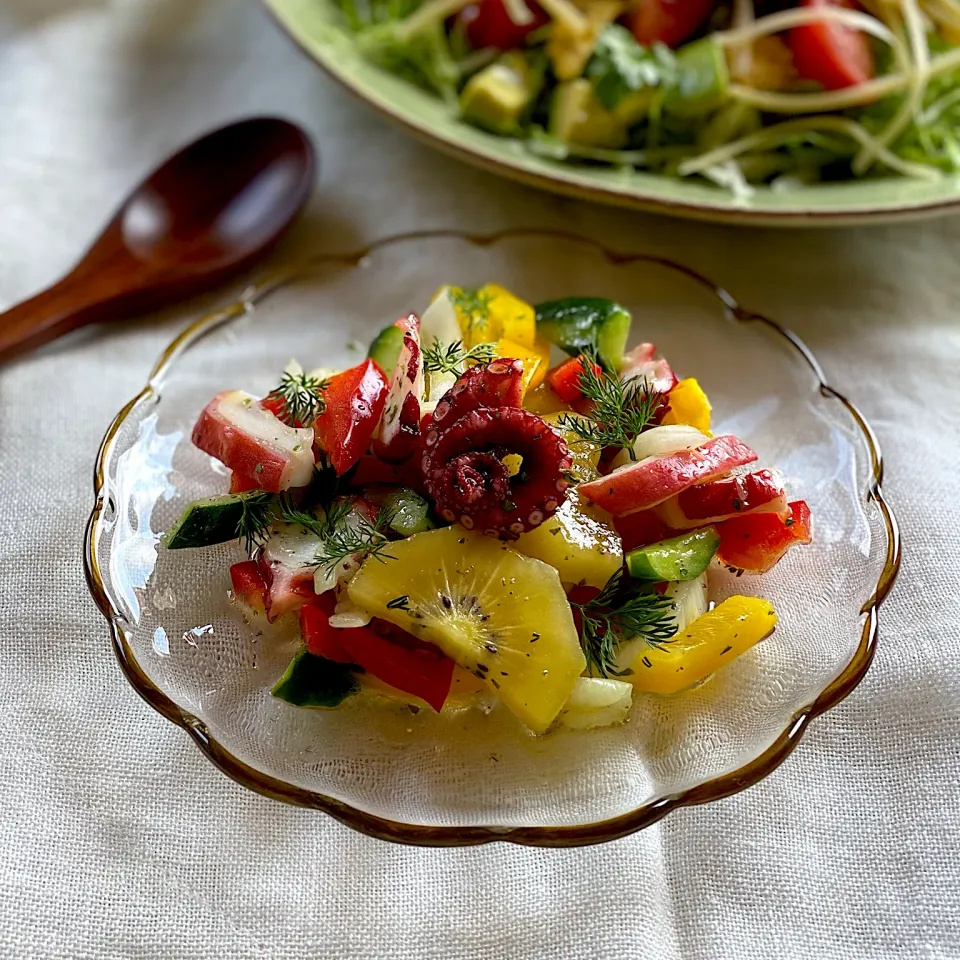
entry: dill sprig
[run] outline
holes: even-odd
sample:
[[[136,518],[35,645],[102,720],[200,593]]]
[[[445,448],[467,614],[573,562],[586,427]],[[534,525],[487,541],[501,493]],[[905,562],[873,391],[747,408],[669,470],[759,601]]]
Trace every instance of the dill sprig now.
[[[321,518],[298,508],[286,497],[281,502],[281,516],[287,522],[301,526],[316,535],[323,543],[316,556],[317,564],[330,570],[340,563],[355,558],[360,562],[372,557],[382,562],[394,558],[388,552],[390,541],[385,531],[393,520],[393,511],[385,507],[380,510],[374,520],[370,520],[347,499],[334,502]]]
[[[471,360],[480,363],[486,363],[494,359],[496,352],[496,344],[491,342],[478,343],[469,349],[465,349],[461,341],[456,341],[445,348],[439,341],[435,341],[433,345],[423,350],[423,363],[425,371],[432,373],[448,373],[457,376],[462,374],[466,363]]]
[[[625,383],[616,376],[609,376],[597,370],[598,360],[595,350],[584,353],[579,386],[584,396],[593,402],[590,412],[587,416],[564,414],[559,419],[559,425],[575,434],[582,441],[605,447],[617,447],[627,450],[632,460],[636,459],[633,449],[634,440],[652,423],[663,398],[662,394],[654,390],[646,377],[632,379]]]
[[[580,642],[590,671],[602,677],[623,676],[631,671],[617,669],[616,656],[621,643],[639,638],[655,648],[673,641],[678,629],[674,613],[675,608],[672,598],[652,592],[642,592],[624,596],[622,588],[623,570],[613,575],[599,594],[585,604],[570,603],[578,611],[580,620]]]
[[[450,289],[449,295],[452,302],[469,331],[485,331],[489,321],[490,305],[492,298],[492,294],[476,289]]]
[[[241,496],[242,512],[237,524],[236,536],[243,542],[248,554],[252,554],[264,541],[275,516],[276,498],[272,493],[262,491]]]
[[[281,410],[277,414],[279,418],[290,426],[308,425],[327,409],[324,394],[331,382],[302,372],[298,373],[285,371],[278,386],[270,392],[269,397],[282,400]]]

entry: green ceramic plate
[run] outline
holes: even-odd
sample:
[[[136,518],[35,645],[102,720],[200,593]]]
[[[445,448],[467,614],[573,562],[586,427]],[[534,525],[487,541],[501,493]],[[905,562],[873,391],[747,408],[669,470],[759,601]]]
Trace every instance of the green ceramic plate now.
[[[581,167],[533,156],[518,142],[488,134],[457,120],[439,99],[367,63],[355,50],[348,35],[338,27],[337,12],[331,0],[263,0],[281,24],[311,57],[349,90],[426,142],[466,161],[536,187],[607,204],[705,220],[781,226],[832,225],[887,221],[936,215],[960,209],[960,177],[946,177],[933,183],[891,178],[810,187],[794,193],[776,193],[761,188],[750,200],[736,200],[724,191],[705,184],[637,172]]]

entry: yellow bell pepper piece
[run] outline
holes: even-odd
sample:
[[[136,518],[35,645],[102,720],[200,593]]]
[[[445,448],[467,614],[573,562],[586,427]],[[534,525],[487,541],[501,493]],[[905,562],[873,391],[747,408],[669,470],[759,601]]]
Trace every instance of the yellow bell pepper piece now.
[[[549,361],[547,353],[547,359],[535,349],[526,347],[507,338],[503,338],[498,341],[496,348],[497,357],[520,359],[524,366],[523,385],[524,394],[540,385],[544,379]]]
[[[507,339],[528,349],[534,348],[536,336],[535,310],[531,306],[497,284],[487,284],[476,290],[466,290],[456,287],[441,288],[437,295],[447,290],[455,307],[461,329],[463,345],[468,349],[480,343],[492,342]]]
[[[642,652],[632,665],[633,675],[627,677],[639,691],[664,694],[676,693],[702,680],[749,649],[773,631],[778,619],[772,604],[760,598],[733,596],[692,622],[669,643],[661,647],[649,647]]]
[[[480,295],[488,298],[488,309],[492,328],[498,333],[498,339],[508,339],[529,349],[535,346],[536,328],[535,312],[532,306],[523,301],[504,288],[496,284],[488,283],[479,290]]]
[[[712,436],[710,429],[712,407],[706,395],[695,378],[687,378],[676,384],[670,393],[668,410],[662,421],[663,425],[672,424],[683,424],[692,426],[708,436]]]

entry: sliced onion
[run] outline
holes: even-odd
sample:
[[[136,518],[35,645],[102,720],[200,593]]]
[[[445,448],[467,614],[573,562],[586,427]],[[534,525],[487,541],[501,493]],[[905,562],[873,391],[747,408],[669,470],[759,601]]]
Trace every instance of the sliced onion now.
[[[684,630],[695,620],[707,612],[709,606],[707,574],[705,573],[695,580],[671,583],[664,594],[673,598],[675,606],[678,632]]]
[[[631,684],[620,680],[591,677],[582,677],[577,680],[561,716],[561,725],[573,729],[591,729],[623,722],[627,718],[632,702],[633,688]]]
[[[627,451],[621,451],[613,461],[611,467],[615,469],[629,465],[634,462],[654,457],[665,456],[695,448],[706,442],[709,438],[692,426],[679,424],[655,427],[641,434],[635,442],[633,448],[635,460],[631,459]]]

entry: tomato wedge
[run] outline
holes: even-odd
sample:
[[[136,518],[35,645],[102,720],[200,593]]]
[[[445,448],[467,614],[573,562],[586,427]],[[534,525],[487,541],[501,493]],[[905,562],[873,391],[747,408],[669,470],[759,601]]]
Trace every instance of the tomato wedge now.
[[[265,609],[268,593],[268,588],[257,562],[253,560],[249,560],[233,564],[230,568],[231,585],[236,598],[242,601],[255,610],[261,611]]]
[[[639,0],[633,11],[628,14],[627,23],[637,41],[645,47],[657,42],[676,47],[691,36],[705,21],[717,5],[715,0]]]
[[[765,573],[777,564],[793,545],[811,543],[811,513],[805,501],[794,501],[789,504],[790,515],[784,518],[772,513],[760,513],[747,515],[729,520],[715,527],[721,536],[721,543],[717,555],[721,562],[728,566],[750,573]]]
[[[338,475],[342,475],[356,463],[369,446],[384,409],[388,387],[384,374],[373,360],[368,358],[360,364],[333,377],[324,395],[326,406],[314,423],[314,432],[317,445],[326,455]]]
[[[474,49],[493,48],[508,50],[523,46],[528,35],[535,30],[545,25],[550,19],[535,0],[524,0],[533,17],[529,24],[516,24],[510,17],[502,0],[481,0],[464,8],[457,17],[457,21],[465,30],[471,45]]]
[[[795,68],[800,77],[817,82],[827,90],[839,90],[865,82],[876,75],[875,61],[869,38],[862,32],[839,23],[826,21],[812,23],[793,28],[789,33],[788,42],[793,55]],[[847,9],[860,9],[852,0],[802,0],[801,6],[809,8],[841,7]]]

